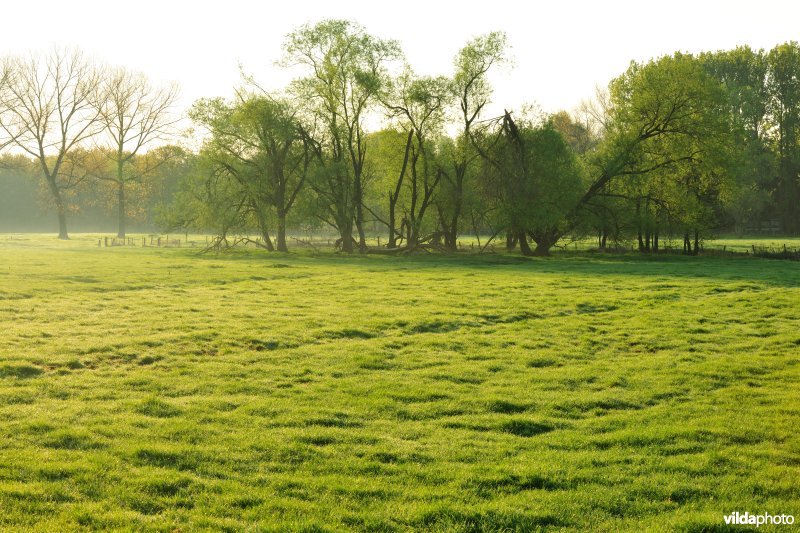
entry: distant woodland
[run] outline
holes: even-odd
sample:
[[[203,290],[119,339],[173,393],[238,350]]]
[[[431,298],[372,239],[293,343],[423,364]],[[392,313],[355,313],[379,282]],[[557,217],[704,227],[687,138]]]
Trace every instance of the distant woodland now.
[[[292,233],[325,232],[334,235],[342,252],[404,253],[419,250],[455,251],[461,238],[477,235],[529,255],[546,255],[558,244],[572,238],[593,238],[599,249],[632,244],[644,252],[660,251],[668,244],[696,254],[703,240],[720,233],[800,235],[800,44],[783,43],[767,51],[747,47],[697,54],[678,53],[631,65],[575,110],[545,113],[532,106],[489,115],[486,108],[492,100],[491,73],[509,59],[505,34],[495,31],[467,42],[439,77],[416,75],[396,41],[379,39],[352,21],[330,20],[298,28],[285,38],[282,64],[299,76],[281,91],[267,91],[246,76],[232,98],[202,99],[187,110],[176,109],[177,87],[155,87],[142,73],[95,63],[76,50],[54,50],[48,54],[3,58],[0,92],[0,231],[53,231],[66,240],[70,231],[161,232],[201,232],[213,234],[218,248],[249,241],[267,250],[287,251]],[[381,247],[367,246],[367,236],[381,236]],[[190,133],[180,126],[187,115],[193,125]],[[542,77],[542,83],[557,83],[557,77]]]

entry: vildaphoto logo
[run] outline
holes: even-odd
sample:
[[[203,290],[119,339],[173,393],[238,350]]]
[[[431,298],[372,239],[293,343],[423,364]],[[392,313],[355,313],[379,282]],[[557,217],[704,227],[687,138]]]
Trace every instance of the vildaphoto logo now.
[[[759,528],[762,525],[793,525],[795,520],[793,515],[771,515],[767,513],[757,514],[751,514],[747,512],[742,513],[738,512],[734,512],[724,516],[725,525],[754,525]]]

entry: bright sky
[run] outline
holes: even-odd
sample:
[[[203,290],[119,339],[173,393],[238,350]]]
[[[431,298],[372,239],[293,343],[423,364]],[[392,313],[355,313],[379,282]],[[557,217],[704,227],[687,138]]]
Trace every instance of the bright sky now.
[[[378,37],[398,39],[411,65],[422,74],[450,74],[454,54],[470,37],[497,29],[508,33],[514,65],[493,75],[495,109],[515,108],[524,103],[536,103],[546,111],[573,108],[625,69],[631,59],[642,60],[678,50],[694,52],[730,48],[743,43],[763,49],[788,40],[800,40],[800,3],[796,0],[676,0],[661,2],[638,0],[569,0],[541,2],[497,0],[477,2],[469,1],[404,0],[400,2],[293,0],[275,2],[235,0],[183,2],[164,0],[111,1],[107,0],[36,1],[3,3],[0,53],[18,53],[60,45],[77,46],[98,59],[140,70],[156,82],[175,81],[180,85],[182,108],[202,96],[229,96],[240,80],[238,64],[269,88],[278,88],[288,81],[287,74],[273,63],[280,58],[284,36],[301,24],[327,18],[354,19]]]

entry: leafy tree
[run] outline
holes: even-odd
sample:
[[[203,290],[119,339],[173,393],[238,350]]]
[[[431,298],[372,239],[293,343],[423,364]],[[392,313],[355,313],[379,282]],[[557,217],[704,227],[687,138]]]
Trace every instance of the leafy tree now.
[[[778,168],[777,182],[775,188],[775,199],[784,230],[792,232],[800,232],[800,43],[790,42],[774,47],[766,56],[769,67],[769,75],[767,79],[767,89],[769,93],[769,111],[775,127]]]
[[[286,235],[287,217],[306,179],[310,163],[311,154],[307,140],[303,135],[293,113],[286,103],[264,96],[256,96],[240,93],[238,102],[231,105],[219,99],[197,101],[190,114],[191,118],[206,128],[211,135],[203,147],[202,155],[207,161],[215,181],[215,190],[224,192],[225,197],[238,194],[240,198],[238,211],[250,213],[254,218],[266,248],[272,251],[275,247],[270,236],[270,219],[274,218],[277,223],[277,251],[287,251]],[[223,185],[219,182],[228,179],[230,184]]]
[[[771,203],[770,192],[774,185],[777,172],[777,164],[774,152],[771,147],[770,96],[768,88],[769,66],[766,55],[761,50],[755,51],[746,46],[731,50],[702,54],[700,58],[707,72],[721,83],[726,95],[727,109],[731,127],[731,139],[736,149],[729,153],[731,171],[735,186],[729,192],[726,202],[727,209],[733,219],[736,231],[742,233],[745,227],[758,223],[764,216]]]
[[[400,129],[408,132],[405,141],[403,160],[393,193],[389,194],[390,211],[389,218],[390,236],[389,247],[394,249],[396,236],[400,234],[406,239],[406,249],[413,249],[421,243],[424,218],[434,200],[434,196],[443,174],[441,167],[436,161],[435,141],[442,132],[444,121],[444,112],[451,95],[451,82],[443,77],[417,77],[407,69],[396,81],[391,101],[384,103],[394,117]],[[401,226],[405,231],[397,232],[395,208],[403,188],[407,190],[403,207],[404,217]]]
[[[468,192],[468,176],[478,162],[479,156],[473,145],[472,135],[485,107],[490,101],[492,88],[488,80],[488,73],[493,65],[506,61],[507,42],[505,34],[501,32],[492,32],[469,41],[458,53],[454,61],[455,71],[452,84],[453,93],[458,105],[459,130],[455,142],[450,145],[449,168],[442,166],[442,191],[437,200],[436,205],[446,248],[452,251],[457,250],[457,240],[461,219],[464,213]]]
[[[385,64],[401,55],[397,42],[382,40],[370,35],[358,24],[341,20],[327,20],[314,25],[305,25],[289,35],[285,45],[286,63],[304,68],[308,75],[294,81],[292,86],[295,96],[307,116],[306,132],[319,167],[309,184],[319,197],[319,205],[324,211],[323,217],[340,233],[342,251],[353,252],[353,225],[358,233],[360,251],[366,251],[363,206],[366,175],[364,171],[367,151],[367,137],[365,131],[366,116],[387,84],[388,74]]]
[[[616,181],[645,180],[660,173],[672,173],[675,179],[702,180],[709,175],[704,172],[716,165],[703,166],[703,161],[718,160],[717,154],[729,141],[730,128],[724,110],[724,93],[719,84],[708,75],[695,57],[685,54],[675,54],[642,64],[632,63],[626,73],[611,82],[608,99],[602,99],[592,110],[593,116],[604,132],[602,142],[587,156],[587,168],[592,180],[568,217],[577,222],[579,213],[599,197],[615,194],[612,189]],[[543,243],[555,243],[561,234],[555,230],[549,237],[543,236]],[[684,170],[676,175],[674,171],[680,168]]]
[[[486,166],[482,173],[484,194],[495,201],[494,219],[501,229],[505,229],[518,239],[522,253],[526,255],[547,255],[549,247],[539,245],[544,234],[546,240],[551,233],[565,231],[566,216],[580,196],[582,183],[580,169],[573,151],[559,132],[554,127],[552,118],[539,125],[524,123],[518,126],[507,111],[488,150],[481,150]],[[538,244],[535,250],[531,250],[528,244],[529,237]]]

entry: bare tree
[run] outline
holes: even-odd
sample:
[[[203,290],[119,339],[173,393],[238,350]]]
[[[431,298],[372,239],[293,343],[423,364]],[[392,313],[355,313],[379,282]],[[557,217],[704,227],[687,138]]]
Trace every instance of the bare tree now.
[[[145,164],[133,165],[134,160],[147,146],[164,139],[178,119],[170,112],[178,94],[177,85],[160,88],[152,86],[144,75],[120,68],[110,72],[102,79],[95,103],[108,145],[104,151],[114,168],[109,172],[96,173],[97,178],[110,182],[116,189],[118,216],[118,238],[126,237],[126,186],[130,183],[140,182],[165,161],[160,158],[146,158]]]
[[[7,82],[2,89],[3,112],[0,116],[0,132],[5,142],[22,150],[37,162],[54,202],[58,217],[60,239],[68,239],[66,220],[67,209],[63,192],[75,186],[87,176],[80,162],[87,152],[81,149],[82,143],[100,131],[99,113],[93,104],[93,94],[98,88],[99,74],[78,50],[56,49],[44,57],[33,55],[26,58],[6,58],[3,63],[3,72]]]

